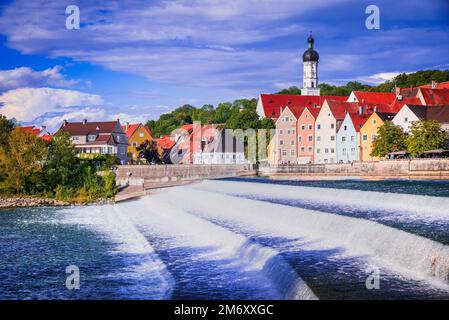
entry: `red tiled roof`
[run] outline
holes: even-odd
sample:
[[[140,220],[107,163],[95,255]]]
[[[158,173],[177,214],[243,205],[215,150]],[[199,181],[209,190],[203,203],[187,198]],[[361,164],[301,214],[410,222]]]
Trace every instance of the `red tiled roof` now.
[[[436,89],[420,88],[420,91],[424,100],[424,104],[428,106],[444,105],[449,104],[449,89]]]
[[[303,110],[304,113],[305,109],[307,109],[309,111],[312,116],[316,119],[321,109],[319,108],[308,108],[310,107],[306,108]]]
[[[347,100],[347,97],[333,96],[312,96],[294,95],[272,94],[261,94],[260,97],[264,110],[265,116],[269,118],[274,118],[276,119],[280,117],[281,108],[294,106],[295,107],[307,107],[320,106],[324,103],[325,99],[331,99],[343,101]]]
[[[100,133],[98,134],[107,133],[112,133],[117,125],[117,121],[108,121],[106,122],[85,122],[87,123],[79,122],[67,122],[65,125],[63,124],[60,129],[61,131],[68,132],[72,135],[87,135],[90,133]]]
[[[445,81],[447,82],[438,83],[436,89],[449,89],[449,81]],[[432,87],[430,83],[429,85],[424,85],[418,87],[422,88],[427,88],[431,89]]]
[[[367,115],[361,115],[361,116],[357,113],[349,113],[350,116],[354,126],[356,132],[359,132],[361,128],[365,123],[368,120],[369,116]]]
[[[170,136],[166,135],[158,139],[155,139],[158,146],[163,149],[171,149],[175,144],[176,143]]]
[[[123,125],[121,126],[123,131],[124,131],[128,139],[132,136],[137,129],[142,125],[143,126],[141,123],[137,123],[135,124],[131,124]],[[148,133],[149,134],[151,135],[150,130],[147,126],[144,126],[144,127]]]
[[[41,136],[38,136],[43,132],[42,130],[35,126],[20,126],[17,128],[23,132],[26,132],[34,135],[42,139],[42,140],[50,142],[52,140],[52,136],[48,134],[45,134]]]
[[[358,103],[342,101],[331,100],[327,100],[327,102],[332,113],[337,120],[343,120],[345,117],[347,112],[352,113],[357,113],[359,108],[359,107]]]
[[[386,104],[391,104],[394,100],[396,96],[394,93],[373,92],[361,91],[353,91],[354,95],[356,96],[358,101],[361,102],[372,103],[377,104],[381,103]]]
[[[390,106],[390,111],[396,113],[398,113],[402,107],[406,104],[410,104],[419,105],[421,104],[421,100],[419,98],[415,97],[408,97],[400,100],[399,100],[396,98]]]

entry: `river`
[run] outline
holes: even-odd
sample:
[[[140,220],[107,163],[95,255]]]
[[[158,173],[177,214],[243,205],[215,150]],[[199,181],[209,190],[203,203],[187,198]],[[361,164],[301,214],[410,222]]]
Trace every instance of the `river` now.
[[[429,181],[393,180],[369,181],[352,179],[321,181],[280,181],[257,178],[238,178],[206,181],[190,185],[166,189],[140,199],[112,205],[62,208],[13,209],[0,211],[0,299],[449,299],[449,181]],[[78,266],[80,273],[80,289],[68,290],[65,285],[67,266]]]

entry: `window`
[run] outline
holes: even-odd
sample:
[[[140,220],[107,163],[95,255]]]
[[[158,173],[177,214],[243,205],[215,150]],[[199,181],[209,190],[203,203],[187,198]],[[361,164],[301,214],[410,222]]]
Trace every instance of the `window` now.
[[[343,154],[346,154],[346,148],[343,148],[342,151]]]
[[[373,119],[372,122],[373,125],[376,125],[377,123],[376,119]]]
[[[368,139],[368,137],[365,133],[362,138],[364,140],[362,141],[367,141]]]
[[[325,148],[325,152],[326,154],[329,153],[329,149],[327,148]]]
[[[376,134],[372,134],[372,140],[376,140],[377,136]]]
[[[305,147],[301,147],[300,149],[302,153],[305,152]]]
[[[335,136],[332,135],[330,138],[331,138],[331,141],[335,141]]]
[[[139,137],[144,137],[144,133],[142,132],[140,132],[139,135]]]
[[[88,135],[88,141],[95,141],[96,139],[96,135]]]
[[[318,147],[317,152],[317,154],[320,154],[320,149]]]
[[[137,142],[133,142],[133,147],[137,147]]]
[[[309,131],[310,129],[311,131],[313,127],[310,123],[308,126]]]
[[[295,156],[295,150],[291,150],[290,152],[290,156],[293,156],[291,157]]]
[[[308,136],[308,141],[311,142],[313,141],[313,136],[311,135]]]
[[[304,131],[305,129],[305,125],[301,125],[301,130]]]
[[[317,124],[317,130],[320,130],[321,129],[321,125],[319,124]]]
[[[351,142],[354,142],[355,138],[354,136],[351,136]]]
[[[317,136],[317,142],[321,141],[320,138],[320,136]]]
[[[282,129],[278,132],[282,135],[283,134],[283,130]]]
[[[351,154],[353,154],[354,156],[355,152],[355,148],[351,148]]]
[[[342,138],[342,142],[345,142],[346,141],[346,137],[344,135]]]
[[[405,117],[404,120],[405,123],[409,122],[408,121],[408,117]]]
[[[298,136],[298,142],[302,142],[302,137],[300,136]]]
[[[286,150],[282,150],[282,156],[287,156],[287,154]]]
[[[292,132],[289,130],[288,129],[287,134],[290,134]]]
[[[311,153],[312,151],[312,147],[308,147],[308,152]]]
[[[296,134],[296,132],[294,128],[292,131],[293,134]]]
[[[331,129],[334,129],[335,127],[335,125],[333,124],[331,124]]]
[[[335,153],[335,152],[334,148],[331,148],[331,153]]]
[[[345,124],[344,129],[344,131],[347,131],[347,126]]]
[[[293,140],[292,139],[290,144],[293,146],[295,145],[295,141]]]
[[[283,140],[280,140],[279,143],[281,145],[283,145]]]

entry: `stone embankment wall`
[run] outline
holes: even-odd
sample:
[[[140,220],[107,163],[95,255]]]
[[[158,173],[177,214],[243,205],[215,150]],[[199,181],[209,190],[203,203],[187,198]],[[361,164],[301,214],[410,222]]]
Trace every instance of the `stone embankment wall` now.
[[[119,166],[116,173],[116,180],[118,185],[122,186],[126,185],[151,187],[151,184],[167,183],[169,185],[188,181],[215,178],[251,175],[255,175],[256,171],[253,166],[244,164],[245,165],[154,165],[150,166],[138,165],[127,165]]]
[[[407,159],[403,160],[388,160],[376,162],[357,162],[345,164],[314,164],[296,165],[274,166],[260,166],[258,174],[263,176],[286,175],[302,175],[335,176],[355,176],[392,177],[399,176],[436,177],[449,178],[449,159]]]

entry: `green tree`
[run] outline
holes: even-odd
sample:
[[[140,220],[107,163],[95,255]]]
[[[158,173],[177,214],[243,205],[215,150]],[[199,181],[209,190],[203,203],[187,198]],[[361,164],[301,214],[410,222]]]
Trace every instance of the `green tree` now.
[[[8,140],[11,133],[15,126],[15,125],[14,121],[8,119],[4,116],[0,114],[0,146],[5,146],[8,144]]]
[[[384,157],[391,152],[402,151],[407,149],[407,139],[406,135],[400,126],[396,126],[390,121],[386,121],[378,130],[377,138],[373,142],[373,148],[370,156]]]
[[[448,137],[446,132],[442,131],[439,123],[435,121],[423,121],[415,122],[413,123],[411,129],[411,134],[408,138],[408,152],[414,156],[418,156],[425,151],[433,150],[438,149],[445,149],[447,146],[447,141]]]

